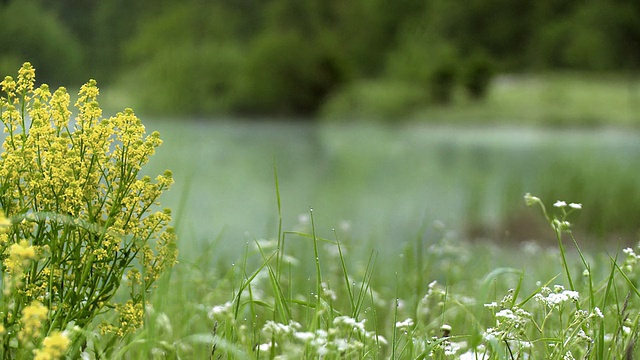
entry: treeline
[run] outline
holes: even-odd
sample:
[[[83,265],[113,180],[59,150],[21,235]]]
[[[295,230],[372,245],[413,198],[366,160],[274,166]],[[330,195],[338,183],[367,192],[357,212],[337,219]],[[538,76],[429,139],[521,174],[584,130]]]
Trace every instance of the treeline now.
[[[543,71],[550,69],[568,69],[610,71],[634,70],[640,68],[640,2],[624,0],[313,0],[140,0],[84,1],[0,0],[0,69],[3,74],[14,73],[22,61],[30,60],[39,71],[39,79],[54,84],[80,83],[90,77],[99,79],[101,84],[128,88],[148,109],[164,113],[308,116],[337,109],[338,113],[368,105],[380,106],[386,96],[398,98],[394,106],[403,109],[427,103],[447,103],[454,92],[462,89],[473,99],[483,98],[492,75],[501,72]]]

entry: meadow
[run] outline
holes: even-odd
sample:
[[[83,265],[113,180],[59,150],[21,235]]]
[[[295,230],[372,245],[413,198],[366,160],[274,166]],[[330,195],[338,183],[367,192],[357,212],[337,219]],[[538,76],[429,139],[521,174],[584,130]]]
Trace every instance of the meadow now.
[[[590,122],[588,126],[576,126],[585,110],[580,93],[564,104],[578,110],[560,124],[538,123],[545,116],[522,113],[523,125],[505,124],[496,113],[515,111],[516,93],[509,107],[495,106],[496,101],[510,102],[494,94],[484,109],[496,122],[461,123],[411,122],[396,126],[377,122],[304,124],[293,122],[268,122],[149,120],[146,125],[165,134],[165,143],[147,169],[155,173],[170,165],[175,172],[176,186],[164,198],[176,211],[181,261],[158,288],[146,330],[126,348],[130,359],[154,354],[159,358],[265,358],[532,359],[594,359],[635,358],[639,296],[636,286],[637,214],[638,193],[634,173],[640,159],[640,146],[626,107],[616,109],[615,126]],[[519,83],[533,94],[541,87],[584,87],[561,78],[555,84]],[[446,116],[463,119],[467,110],[464,106]],[[529,191],[545,201],[544,214],[534,197],[523,198]],[[548,113],[571,110],[548,107]],[[602,93],[596,93],[593,102],[601,101]],[[628,90],[615,87],[618,95]],[[434,117],[438,110],[425,110]]]
[[[636,349],[640,301],[637,279],[637,204],[640,197],[633,174],[640,161],[640,141],[627,120],[612,119],[613,126],[540,126],[536,117],[517,125],[498,122],[442,124],[439,120],[393,124],[374,122],[294,122],[142,118],[149,137],[129,110],[105,121],[98,121],[95,84],[82,88],[79,100],[80,116],[70,131],[63,92],[48,95],[43,87],[33,93],[32,126],[13,100],[11,81],[2,82],[11,95],[2,105],[3,122],[10,127],[6,151],[13,151],[5,167],[31,170],[5,171],[4,187],[18,189],[3,193],[3,209],[9,218],[0,221],[4,250],[2,354],[6,358],[60,358],[69,346],[69,355],[89,359],[378,359],[632,359],[639,353]],[[76,171],[96,184],[96,192],[66,192],[77,185],[58,182]],[[31,297],[44,303],[31,302],[49,330],[40,336],[41,327],[29,324],[34,307],[15,310]],[[53,150],[58,145],[93,144],[64,156],[81,156],[68,163]],[[500,97],[494,93],[487,103],[486,114],[516,107],[494,106]],[[173,266],[173,232],[166,229],[171,215],[180,255]],[[28,67],[17,84],[30,97]],[[115,143],[95,144],[101,133],[114,135]],[[163,192],[160,202],[174,212],[155,212],[157,198]],[[52,111],[53,131],[47,130],[45,111]],[[78,318],[71,318],[67,305],[80,308]],[[55,265],[65,268],[64,276],[48,268]],[[24,165],[34,153],[37,168]],[[34,200],[20,202],[21,194],[34,195]],[[38,286],[21,288],[23,281]],[[137,189],[128,195],[119,189]],[[20,140],[29,151],[20,151]],[[30,242],[18,242],[24,234]]]

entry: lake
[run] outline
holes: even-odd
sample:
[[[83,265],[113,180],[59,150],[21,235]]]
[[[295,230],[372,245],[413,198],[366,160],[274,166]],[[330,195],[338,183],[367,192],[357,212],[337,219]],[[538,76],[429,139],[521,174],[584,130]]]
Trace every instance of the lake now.
[[[538,232],[509,230],[508,217],[516,224],[521,214],[530,214],[532,219],[541,219],[538,209],[526,209],[522,197],[527,191],[539,196],[575,196],[564,200],[584,203],[585,213],[579,220],[589,222],[588,206],[592,204],[598,209],[636,209],[640,197],[635,176],[640,165],[640,133],[622,129],[551,129],[508,127],[463,127],[411,124],[395,127],[371,124],[344,125],[271,122],[195,121],[144,120],[148,131],[159,130],[165,141],[146,169],[152,175],[169,168],[174,172],[176,186],[164,196],[163,205],[174,208],[182,250],[188,255],[204,242],[219,241],[220,252],[234,254],[256,239],[276,238],[278,219],[274,166],[278,174],[284,230],[296,229],[307,222],[311,207],[318,235],[333,239],[333,228],[341,239],[355,248],[375,248],[381,251],[398,251],[405,241],[443,230],[462,237],[509,237],[518,242]],[[628,218],[622,219],[633,231],[636,218],[626,210]],[[542,198],[549,207],[557,198]],[[612,212],[610,218],[621,218]]]

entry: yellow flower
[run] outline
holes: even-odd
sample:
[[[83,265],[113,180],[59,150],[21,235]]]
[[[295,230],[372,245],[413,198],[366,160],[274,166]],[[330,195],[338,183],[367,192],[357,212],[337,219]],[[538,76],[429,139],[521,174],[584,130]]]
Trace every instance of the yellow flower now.
[[[30,62],[25,62],[21,68],[19,69],[17,87],[18,93],[25,93],[28,91],[32,91],[34,87],[35,79],[35,70]]]
[[[5,212],[0,211],[0,234],[3,234],[7,232],[12,224],[11,220],[6,217],[4,213]]]
[[[6,134],[0,158],[0,182],[5,190],[0,193],[4,214],[0,213],[0,246],[4,252],[3,294],[8,298],[17,294],[25,301],[39,300],[47,304],[52,318],[78,321],[65,314],[99,314],[108,306],[119,314],[117,335],[134,331],[142,325],[144,310],[140,301],[131,301],[118,305],[107,302],[119,287],[122,276],[129,274],[131,282],[144,282],[146,286],[132,286],[131,298],[135,299],[157,279],[162,271],[175,264],[177,251],[170,212],[153,212],[160,207],[159,197],[174,184],[171,171],[155,178],[142,177],[140,171],[162,142],[157,131],[147,135],[144,125],[130,108],[113,117],[103,118],[97,99],[99,92],[96,81],[91,80],[80,89],[75,106],[78,111],[71,122],[70,97],[65,88],[60,88],[52,94],[47,84],[34,89],[36,71],[26,62],[15,80],[9,76],[0,83],[0,117]],[[42,328],[36,327],[34,319],[47,316],[47,310],[38,302],[24,308],[17,332],[10,332],[5,336],[17,337],[21,344],[34,348],[40,343]],[[39,360],[54,358],[44,342],[36,354]],[[13,224],[8,220],[26,214],[24,219]],[[65,328],[67,323],[55,323],[56,328]],[[86,283],[98,284],[99,288],[89,287]],[[85,301],[59,301],[72,298]],[[93,319],[82,319],[88,323]]]
[[[26,307],[22,311],[24,321],[26,319],[27,322],[32,319],[42,319],[46,318],[47,310],[45,306],[38,302],[33,302],[32,304]]]
[[[48,309],[38,301],[34,301],[22,310],[22,317],[20,321],[22,327],[18,334],[19,341],[23,343],[31,341],[39,337],[43,322],[45,321],[47,317]]]
[[[2,87],[2,91],[7,93],[10,98],[14,96],[14,92],[16,87],[16,84],[14,80],[11,76],[6,76],[2,82],[0,82],[0,86]]]
[[[9,248],[9,254],[8,258],[4,261],[4,265],[9,273],[14,275],[19,278],[21,277],[24,272],[25,267],[29,266],[29,261],[36,259],[36,250],[34,246],[30,246],[27,240],[21,240],[21,242],[12,244]]]
[[[70,344],[70,340],[65,334],[56,331],[51,334],[44,339],[42,343],[42,348],[34,350],[34,360],[54,360],[63,357],[68,348]]]
[[[135,303],[131,300],[128,300],[125,304],[116,304],[116,310],[119,314],[120,326],[116,331],[117,335],[122,337],[128,333],[132,333],[143,325],[144,317],[144,311],[142,303]]]
[[[26,240],[21,240],[21,243],[11,245],[9,249],[9,257],[13,259],[20,260],[28,260],[35,259],[36,254],[34,246],[30,246]]]

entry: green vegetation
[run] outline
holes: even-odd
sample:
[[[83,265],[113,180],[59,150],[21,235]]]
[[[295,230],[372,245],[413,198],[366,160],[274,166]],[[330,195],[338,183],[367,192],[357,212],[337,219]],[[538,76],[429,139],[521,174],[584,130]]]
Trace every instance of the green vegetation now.
[[[592,74],[564,72],[542,74],[500,75],[493,79],[483,101],[475,101],[462,87],[452,91],[450,103],[424,106],[423,100],[429,94],[422,88],[397,81],[377,81],[356,83],[345,88],[332,96],[322,108],[320,116],[324,119],[343,122],[356,120],[395,123],[401,118],[421,122],[454,125],[495,125],[567,127],[591,127],[604,126],[635,127],[640,120],[640,88],[636,77],[611,74]]]
[[[336,231],[327,239],[318,234],[313,211],[290,231],[283,231],[269,240],[255,240],[247,244],[245,254],[235,261],[217,255],[214,247],[198,248],[200,255],[191,262],[182,262],[160,289],[144,332],[130,341],[143,345],[126,348],[130,358],[144,358],[148,356],[250,359],[296,358],[405,359],[501,359],[534,358],[557,359],[587,358],[592,359],[636,357],[635,339],[638,329],[640,294],[635,285],[637,274],[637,249],[626,248],[620,255],[602,253],[594,256],[581,252],[571,230],[571,214],[581,209],[581,204],[557,201],[552,208],[546,208],[538,198],[526,195],[527,204],[541,207],[557,241],[557,249],[546,249],[529,242],[517,250],[524,256],[513,258],[513,249],[499,248],[489,243],[468,243],[450,236],[437,225],[431,237],[409,241],[402,252],[401,265],[390,266],[390,259],[375,252],[367,254],[356,253],[341,241],[341,231]]]
[[[51,95],[46,84],[36,88],[34,70],[26,63],[15,81],[9,76],[0,84],[7,95],[0,104],[2,119],[7,131],[1,165],[2,205],[3,298],[0,309],[3,358],[55,359],[64,357],[97,359],[198,358],[261,359],[289,358],[498,359],[630,358],[638,354],[635,344],[640,318],[640,292],[637,288],[639,248],[602,252],[592,241],[587,247],[576,234],[610,235],[615,229],[628,234],[636,230],[615,219],[636,218],[638,194],[630,171],[630,158],[619,157],[620,164],[609,163],[611,156],[582,150],[583,162],[551,139],[548,145],[553,156],[539,156],[538,163],[526,163],[514,153],[489,157],[501,143],[490,142],[493,147],[479,146],[471,136],[456,137],[460,144],[447,143],[440,135],[427,128],[436,143],[426,146],[418,142],[420,127],[414,124],[398,130],[414,137],[409,145],[402,141],[383,146],[392,136],[384,129],[364,126],[356,130],[365,136],[354,143],[345,126],[321,139],[300,131],[326,157],[321,165],[326,175],[345,174],[351,185],[335,195],[327,187],[324,201],[349,200],[349,190],[364,185],[363,179],[382,178],[374,194],[395,191],[388,174],[425,162],[424,156],[435,156],[432,168],[422,170],[439,172],[448,166],[447,183],[453,174],[467,188],[469,216],[501,203],[503,213],[514,214],[515,202],[522,204],[522,188],[532,188],[545,198],[582,199],[583,204],[558,201],[548,208],[538,197],[526,194],[524,204],[542,209],[542,220],[556,244],[551,249],[531,242],[500,247],[492,242],[465,240],[469,234],[456,235],[440,222],[391,233],[386,248],[377,248],[371,233],[350,231],[346,225],[327,232],[318,220],[323,215],[312,210],[292,224],[287,217],[287,197],[278,172],[292,171],[292,164],[276,169],[267,164],[276,179],[258,191],[275,192],[273,233],[266,239],[249,237],[232,256],[213,239],[185,238],[180,245],[185,252],[177,266],[170,212],[156,211],[158,196],[174,182],[169,172],[154,181],[142,174],[142,166],[153,173],[154,164],[148,161],[160,142],[157,132],[145,138],[143,126],[130,109],[104,120],[97,100],[98,90],[93,80],[81,88],[77,103],[78,113],[74,126],[70,125],[69,97],[63,87]],[[503,174],[493,193],[481,187],[492,182],[487,171],[499,169]],[[175,162],[181,166],[203,166],[192,147],[185,150],[191,165]],[[308,150],[283,141],[270,141],[297,155]],[[181,137],[174,123],[174,137],[201,147],[196,137]],[[194,223],[211,237],[210,220]],[[185,188],[178,195],[183,206],[192,200]],[[408,154],[407,146],[424,146],[424,153]],[[200,219],[189,215],[176,219],[181,224]],[[400,179],[399,187],[415,185],[412,179]],[[255,176],[255,165],[248,171],[234,176]],[[382,156],[390,153],[403,158],[406,163]],[[610,178],[628,181],[613,188]],[[243,203],[247,208],[256,207],[257,199]],[[491,200],[497,189],[505,196]],[[375,221],[362,225],[375,230]],[[457,169],[454,158],[466,165]],[[570,146],[573,139],[559,138]]]
[[[2,260],[2,297],[0,301],[0,357],[4,359],[57,359],[67,354],[71,358],[78,358],[99,330],[102,345],[94,344],[91,350],[102,357],[115,355],[113,347],[107,345],[142,327],[144,319],[144,308],[155,281],[176,262],[177,251],[170,210],[157,211],[159,196],[173,184],[171,172],[167,171],[152,181],[150,177],[137,175],[162,142],[157,131],[146,137],[144,127],[130,109],[104,120],[97,101],[98,89],[93,79],[81,87],[76,104],[78,115],[71,124],[70,98],[63,86],[51,94],[47,84],[35,87],[35,69],[26,62],[19,71],[17,79],[7,76],[0,84],[5,96],[0,97],[0,115],[6,132],[0,166],[0,208],[0,256]]]
[[[342,96],[364,102],[382,93],[375,89],[369,95],[365,89],[369,84],[389,84],[392,89],[402,89],[382,109],[385,117],[399,120],[398,109],[447,105],[461,90],[475,102],[482,101],[495,74],[557,71],[561,70],[638,73],[640,61],[640,6],[636,2],[556,1],[515,2],[507,0],[397,0],[353,0],[347,4],[340,0],[208,1],[125,1],[93,2],[25,0],[11,0],[0,3],[0,17],[3,27],[0,37],[0,70],[7,73],[24,61],[31,61],[40,69],[43,81],[56,83],[81,80],[93,76],[103,79],[105,84],[127,90],[129,97],[140,102],[138,109],[148,113],[192,116],[227,114],[264,117],[284,116],[299,119],[309,119],[324,111],[328,100]]]

